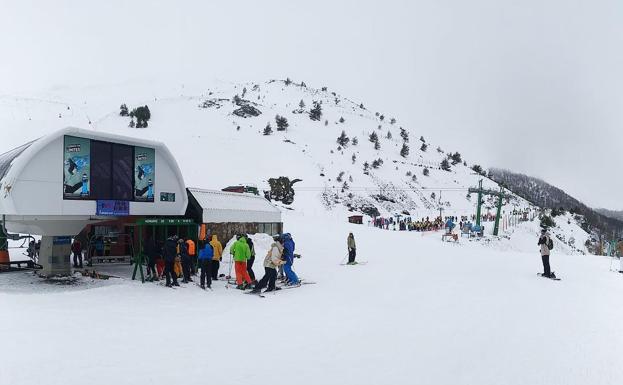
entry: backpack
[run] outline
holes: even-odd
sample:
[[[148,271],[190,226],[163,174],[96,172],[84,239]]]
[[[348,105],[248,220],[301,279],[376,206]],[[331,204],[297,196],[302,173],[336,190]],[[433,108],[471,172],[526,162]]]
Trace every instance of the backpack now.
[[[554,247],[553,241],[550,237],[548,240],[547,246],[549,250],[552,250]]]

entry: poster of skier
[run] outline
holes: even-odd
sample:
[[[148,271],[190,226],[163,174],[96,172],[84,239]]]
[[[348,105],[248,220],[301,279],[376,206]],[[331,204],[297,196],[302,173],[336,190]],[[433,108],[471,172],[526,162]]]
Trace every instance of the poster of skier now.
[[[155,150],[151,148],[135,147],[134,178],[134,197],[135,201],[154,202],[155,171]]]
[[[88,199],[90,195],[90,139],[68,136],[64,136],[64,143],[63,181],[64,189],[64,199]]]

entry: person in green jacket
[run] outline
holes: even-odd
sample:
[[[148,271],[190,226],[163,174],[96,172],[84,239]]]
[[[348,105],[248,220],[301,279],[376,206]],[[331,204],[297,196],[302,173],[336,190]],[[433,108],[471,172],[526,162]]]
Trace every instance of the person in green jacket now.
[[[230,251],[233,255],[236,277],[237,289],[243,290],[251,287],[251,279],[247,270],[247,261],[251,256],[251,251],[246,240],[246,236],[243,234],[238,236],[237,240],[231,247]]]

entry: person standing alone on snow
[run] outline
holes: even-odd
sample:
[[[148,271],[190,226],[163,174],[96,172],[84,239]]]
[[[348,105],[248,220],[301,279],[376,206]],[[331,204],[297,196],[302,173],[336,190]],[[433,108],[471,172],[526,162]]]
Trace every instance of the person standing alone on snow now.
[[[550,278],[555,278],[555,274],[551,272],[549,260],[550,255],[550,251],[553,247],[553,242],[549,234],[544,227],[541,231],[541,235],[537,244],[540,248],[544,270],[543,276]]]
[[[623,273],[623,239],[619,239],[617,244],[616,247],[619,253],[620,267],[618,272],[621,273]]]
[[[355,264],[356,252],[356,246],[354,237],[353,233],[349,233],[348,238],[347,236],[348,257],[348,264]]]

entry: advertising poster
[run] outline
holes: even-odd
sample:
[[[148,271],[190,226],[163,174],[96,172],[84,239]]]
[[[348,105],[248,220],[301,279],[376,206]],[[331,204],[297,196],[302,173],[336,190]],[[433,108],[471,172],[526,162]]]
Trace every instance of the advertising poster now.
[[[134,176],[134,201],[153,202],[154,200],[155,172],[155,150],[151,148],[135,147]]]
[[[69,136],[64,136],[64,156],[63,173],[64,199],[88,199],[90,195],[90,140],[88,139]]]

